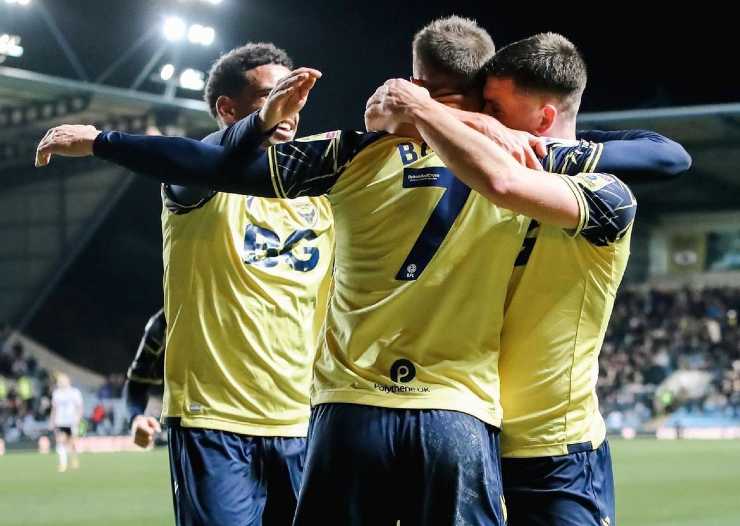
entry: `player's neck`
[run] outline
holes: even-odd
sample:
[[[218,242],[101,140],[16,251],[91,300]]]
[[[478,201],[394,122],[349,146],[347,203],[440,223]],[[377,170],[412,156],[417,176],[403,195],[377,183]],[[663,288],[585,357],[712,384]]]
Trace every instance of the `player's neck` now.
[[[557,119],[553,125],[544,135],[554,138],[572,140],[576,140],[576,123],[575,119]]]

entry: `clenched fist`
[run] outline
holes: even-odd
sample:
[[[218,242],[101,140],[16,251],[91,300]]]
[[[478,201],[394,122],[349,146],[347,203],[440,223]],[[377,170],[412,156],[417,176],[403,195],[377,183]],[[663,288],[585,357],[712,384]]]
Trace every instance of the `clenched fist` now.
[[[132,436],[135,444],[142,448],[148,448],[153,446],[155,434],[161,432],[161,427],[157,419],[147,416],[139,415],[134,418],[132,425]]]

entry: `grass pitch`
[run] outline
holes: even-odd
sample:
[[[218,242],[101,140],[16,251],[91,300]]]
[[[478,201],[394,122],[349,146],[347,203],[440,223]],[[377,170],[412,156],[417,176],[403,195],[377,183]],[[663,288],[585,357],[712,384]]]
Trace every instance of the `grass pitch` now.
[[[164,450],[142,453],[87,454],[81,457],[82,469],[61,474],[56,472],[55,455],[9,454],[0,458],[0,526],[77,526],[100,525],[108,526],[139,525],[156,526],[173,524],[167,455]],[[617,526],[740,526],[740,441],[669,441],[637,440],[633,441],[611,441],[617,487]]]

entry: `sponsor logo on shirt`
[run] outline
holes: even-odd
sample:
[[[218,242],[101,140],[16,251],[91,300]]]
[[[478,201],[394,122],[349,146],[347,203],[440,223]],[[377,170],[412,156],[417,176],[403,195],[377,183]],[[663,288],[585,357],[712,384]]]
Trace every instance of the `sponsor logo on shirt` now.
[[[399,359],[392,364],[390,370],[390,378],[396,385],[390,385],[375,383],[374,388],[379,391],[390,394],[413,393],[428,393],[431,391],[429,386],[420,386],[398,385],[401,384],[406,384],[412,381],[416,375],[416,369],[413,363],[406,359]]]

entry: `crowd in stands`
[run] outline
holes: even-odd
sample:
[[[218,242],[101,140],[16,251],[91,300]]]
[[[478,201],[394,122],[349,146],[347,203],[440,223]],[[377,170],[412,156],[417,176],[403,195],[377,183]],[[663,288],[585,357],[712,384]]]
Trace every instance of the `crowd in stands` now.
[[[598,391],[601,408],[610,429],[615,430],[627,426],[636,428],[645,422],[680,408],[685,412],[719,415],[729,418],[740,418],[740,327],[737,322],[740,309],[740,288],[724,288],[665,290],[622,290],[617,298],[608,331],[601,351]],[[677,388],[665,381],[674,374],[692,372],[687,376],[698,388],[692,389],[690,384]]]
[[[39,366],[35,358],[25,351],[23,344],[17,341],[11,344],[3,343],[4,337],[0,342],[0,438],[9,443],[25,439],[34,440],[50,431],[48,422],[51,408],[51,397],[54,386],[53,375],[45,369]],[[119,434],[128,432],[127,427],[120,424],[125,421],[125,415],[119,415],[124,404],[120,403],[124,381],[123,374],[109,376],[97,392],[83,389],[83,397],[85,401],[85,417],[80,430],[81,434]]]
[[[8,442],[15,441],[23,437],[36,437],[47,427],[43,422],[47,422],[51,406],[52,380],[48,371],[38,366],[35,359],[25,354],[22,344],[16,343],[0,349],[0,438],[4,438]]]

